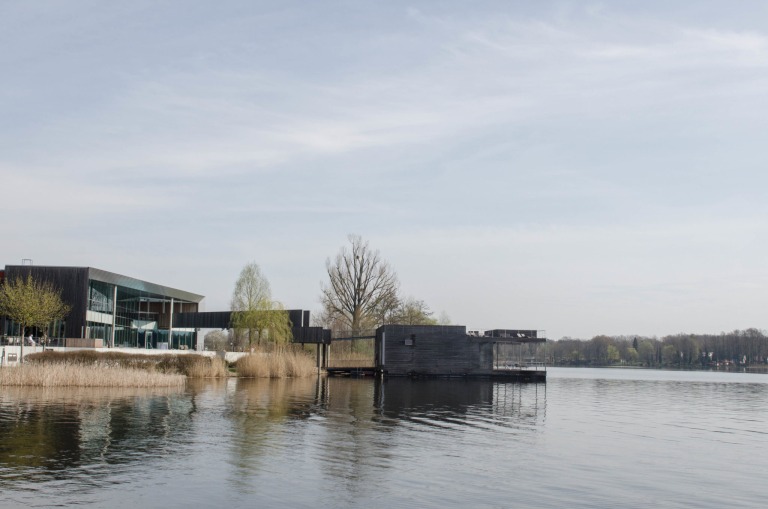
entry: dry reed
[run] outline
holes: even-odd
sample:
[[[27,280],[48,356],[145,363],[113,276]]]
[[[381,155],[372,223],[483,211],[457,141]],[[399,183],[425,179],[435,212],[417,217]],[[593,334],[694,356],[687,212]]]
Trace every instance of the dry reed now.
[[[72,386],[41,387],[37,386],[4,386],[0,392],[0,406],[12,402],[24,401],[37,404],[57,404],[77,406],[86,405],[95,405],[122,400],[131,400],[139,397],[158,396],[168,396],[181,393],[185,390],[185,385],[178,386],[128,387],[94,387]],[[187,386],[191,383],[188,379]]]
[[[189,363],[185,371],[186,376],[190,378],[218,378],[227,377],[229,374],[226,362],[220,358],[211,358],[199,356],[193,356],[197,358]]]
[[[306,377],[317,374],[317,369],[312,358],[300,351],[289,349],[278,349],[271,352],[254,352],[239,359],[235,366],[239,377],[262,378]]]
[[[372,353],[355,352],[342,350],[340,351],[336,351],[332,350],[329,355],[329,367],[341,368],[348,367],[374,367],[374,357]]]
[[[13,367],[5,367],[0,370],[0,386],[51,387],[153,387],[166,387],[183,386],[186,379],[184,375],[155,372],[139,369],[58,363],[54,364],[29,364]]]
[[[118,352],[100,352],[89,350],[80,350],[68,352],[45,352],[28,355],[25,359],[27,364],[54,366],[63,364],[72,366],[116,368],[130,369],[169,374],[178,374],[193,378],[212,378],[229,376],[226,363],[223,359],[191,354],[159,354],[155,355],[133,354]]]

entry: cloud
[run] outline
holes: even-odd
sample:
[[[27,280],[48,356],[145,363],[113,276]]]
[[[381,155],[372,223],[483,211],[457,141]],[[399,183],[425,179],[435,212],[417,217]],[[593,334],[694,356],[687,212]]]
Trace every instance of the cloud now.
[[[468,21],[446,16],[432,17],[424,10],[409,9],[409,16],[418,21],[421,30],[400,36],[395,45],[416,44],[418,57],[391,73],[369,72],[361,54],[350,62],[352,72],[320,76],[308,83],[295,73],[272,68],[240,68],[209,61],[141,72],[122,71],[123,86],[102,97],[101,109],[47,119],[44,126],[34,132],[35,144],[25,139],[6,157],[24,157],[43,162],[47,156],[33,149],[42,142],[73,171],[102,172],[105,168],[144,174],[158,173],[202,177],[211,172],[233,176],[379,149],[443,142],[497,126],[523,126],[557,121],[578,115],[586,119],[623,113],[647,112],[649,107],[666,105],[680,94],[698,95],[730,84],[704,80],[701,75],[670,74],[671,70],[696,69],[715,75],[734,64],[729,52],[750,53],[753,62],[764,62],[765,39],[762,35],[671,26],[660,39],[658,23],[629,22],[600,12],[602,24],[617,22],[628,29],[627,39],[649,39],[644,45],[615,41],[616,37],[595,29],[595,23],[533,19],[521,22],[508,16],[474,17]],[[719,49],[727,56],[713,61],[712,52]]]
[[[768,37],[763,34],[748,31],[742,32],[728,31],[712,29],[705,29],[685,28],[681,30],[689,39],[700,44],[700,46],[706,49],[722,51],[743,54],[748,54],[756,57],[765,56],[768,46]],[[763,57],[760,62],[763,66],[768,65]]]
[[[592,325],[600,323],[604,331],[620,332],[630,330],[661,334],[692,327],[698,329],[726,323],[735,305],[744,306],[746,316],[756,317],[757,308],[751,299],[758,299],[759,286],[756,282],[768,280],[768,269],[745,252],[759,247],[752,244],[754,238],[765,238],[768,222],[754,218],[726,219],[703,217],[699,219],[668,218],[655,223],[571,227],[537,226],[510,228],[456,228],[379,236],[373,242],[399,271],[404,290],[426,300],[435,309],[443,309],[460,322],[483,328],[504,319],[511,326],[546,328],[557,336],[569,334],[589,336]],[[655,309],[642,320],[636,314],[649,307]],[[699,314],[704,307],[712,313],[707,319]]]
[[[0,88],[0,174],[5,192],[0,208],[7,219],[1,227],[8,257],[84,259],[112,271],[162,276],[180,266],[193,273],[211,268],[200,291],[226,301],[227,287],[242,262],[255,258],[275,268],[275,292],[312,305],[323,263],[350,231],[362,233],[398,264],[409,293],[469,324],[513,312],[532,322],[588,331],[602,320],[635,319],[611,300],[636,304],[659,295],[663,304],[648,305],[659,318],[659,331],[675,320],[658,308],[708,293],[724,308],[750,308],[756,281],[764,281],[765,220],[760,215],[766,181],[764,141],[767,40],[759,14],[737,7],[718,19],[650,5],[639,14],[625,5],[588,6],[545,2],[525,6],[489,5],[388,4],[362,9],[334,6],[242,5],[236,17],[228,6],[187,9],[140,4],[117,8],[77,4],[55,9],[15,6],[9,15],[24,27],[3,31],[4,43],[15,50],[0,57],[11,70]],[[721,291],[733,299],[732,305],[717,297]],[[599,316],[607,306],[615,316]]]

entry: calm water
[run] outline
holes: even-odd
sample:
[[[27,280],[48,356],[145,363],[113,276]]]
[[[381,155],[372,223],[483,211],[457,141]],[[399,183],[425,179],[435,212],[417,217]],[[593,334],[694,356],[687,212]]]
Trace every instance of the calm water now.
[[[181,391],[0,390],[0,508],[61,506],[153,508],[192,507],[429,507],[614,508],[618,507],[763,508],[768,498],[768,375],[636,370],[550,369],[548,384],[528,385],[485,382],[333,379],[285,381],[228,381],[193,384]]]

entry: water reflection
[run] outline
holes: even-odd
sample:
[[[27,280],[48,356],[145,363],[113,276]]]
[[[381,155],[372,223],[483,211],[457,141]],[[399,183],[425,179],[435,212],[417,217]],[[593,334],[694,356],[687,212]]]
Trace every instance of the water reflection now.
[[[302,378],[300,379],[257,380],[239,379],[230,384],[227,403],[224,414],[232,428],[227,433],[231,456],[230,463],[233,468],[229,481],[230,486],[240,491],[249,493],[257,491],[257,487],[248,481],[264,467],[264,458],[273,455],[286,446],[284,432],[286,426],[291,426],[292,421],[301,421],[309,419],[321,405],[321,399],[318,393],[321,385],[316,378]],[[302,445],[296,442],[297,447]]]
[[[375,401],[383,424],[396,425],[405,421],[417,420],[426,425],[441,428],[456,426],[482,427],[489,423],[511,428],[538,426],[546,414],[546,384],[501,383],[478,380],[424,380],[392,379],[377,385]]]
[[[334,494],[355,497],[380,482],[381,470],[395,467],[403,457],[396,431],[401,428],[408,432],[475,432],[516,433],[520,430],[536,430],[543,425],[546,413],[546,385],[505,384],[480,381],[343,379],[322,377],[314,379],[256,380],[232,380],[227,387],[223,411],[225,427],[210,431],[223,434],[229,468],[225,480],[229,489],[242,493],[263,495],[265,486],[253,482],[253,478],[270,477],[272,490],[277,478],[321,478],[345,487]]]
[[[354,505],[381,492],[391,490],[387,483],[417,468],[440,468],[443,461],[465,455],[461,448],[477,446],[481,451],[496,434],[537,433],[546,416],[546,386],[492,383],[479,381],[342,379],[321,377],[320,379],[190,381],[184,389],[32,389],[4,388],[0,396],[0,488],[10,498],[0,501],[0,507],[71,504],[117,507],[131,505],[125,501],[172,491],[177,505],[214,503],[225,494],[248,500],[256,494],[267,507],[289,497],[295,507],[320,503]],[[431,458],[418,452],[428,443],[439,453]],[[296,492],[296,482],[313,487]]]
[[[523,507],[646,508],[662,499],[669,507],[721,507],[723,486],[729,486],[728,507],[759,507],[763,497],[759,474],[768,467],[768,434],[765,430],[767,385],[762,379],[650,372],[616,373],[612,370],[553,371],[547,385],[451,380],[364,379],[236,380],[190,382],[183,390],[0,389],[0,509],[30,506],[149,507],[318,507]]]
[[[377,432],[379,412],[374,398],[381,384],[379,380],[358,379],[328,378],[324,380],[326,397],[323,416],[320,427],[313,435],[317,445],[314,459],[321,467],[322,478],[324,483],[335,483],[338,487],[337,496],[351,502],[367,490],[375,489],[378,480],[375,472],[392,467],[392,456],[387,437]]]
[[[186,433],[194,410],[193,398],[179,389],[136,389],[4,388],[0,400],[0,464],[2,471],[0,486],[4,489],[19,478],[36,483],[47,481],[76,481],[78,488],[98,486],[104,478],[111,477],[114,482],[121,482],[114,476],[122,470],[118,466],[155,458],[174,448],[168,446]]]
[[[325,404],[321,430],[314,433],[316,458],[324,482],[337,487],[332,496],[322,502],[351,507],[367,504],[382,505],[381,494],[387,494],[386,506],[418,506],[428,502],[421,497],[432,497],[430,504],[435,505],[436,494],[423,489],[424,479],[448,476],[452,466],[469,464],[471,458],[506,436],[535,431],[543,425],[546,412],[546,394],[544,385],[501,384],[488,381],[391,379],[382,381],[331,378],[325,381],[327,398]],[[394,485],[399,487],[396,493],[391,492]],[[483,460],[487,468],[489,458]]]

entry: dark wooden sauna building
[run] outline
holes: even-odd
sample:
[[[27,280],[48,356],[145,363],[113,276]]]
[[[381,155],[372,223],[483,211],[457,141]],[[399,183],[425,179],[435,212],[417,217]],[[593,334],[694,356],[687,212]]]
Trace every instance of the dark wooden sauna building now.
[[[543,363],[535,361],[529,353],[533,344],[547,341],[534,330],[495,329],[481,333],[472,332],[468,333],[465,326],[433,326],[387,325],[377,328],[375,340],[375,369],[385,376],[501,378],[531,381],[546,381],[546,370]]]

